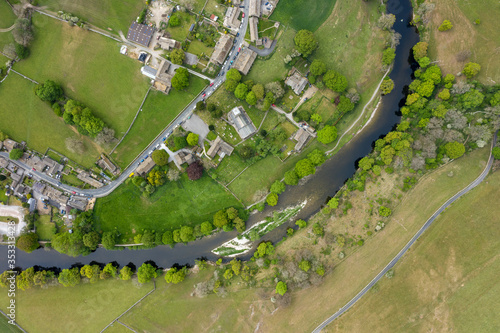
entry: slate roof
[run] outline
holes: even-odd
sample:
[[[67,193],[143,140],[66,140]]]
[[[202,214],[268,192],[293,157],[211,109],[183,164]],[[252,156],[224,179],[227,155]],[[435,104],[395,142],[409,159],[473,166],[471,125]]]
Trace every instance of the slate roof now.
[[[133,22],[130,27],[127,35],[127,39],[137,43],[146,47],[150,46],[149,45],[154,32],[153,28],[146,25],[140,24],[136,22]]]
[[[256,128],[246,113],[242,106],[236,107],[231,110],[228,114],[229,121],[235,128],[238,133],[242,139],[245,139],[256,131]]]

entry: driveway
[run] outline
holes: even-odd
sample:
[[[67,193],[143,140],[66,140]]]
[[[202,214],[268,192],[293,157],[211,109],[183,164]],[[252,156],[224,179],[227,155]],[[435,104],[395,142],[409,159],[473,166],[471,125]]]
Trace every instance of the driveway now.
[[[203,146],[203,141],[208,134],[209,132],[209,128],[207,124],[198,116],[196,114],[192,114],[191,118],[186,120],[184,124],[181,126],[186,130],[192,132],[199,135],[199,143],[202,148]]]
[[[24,221],[25,209],[19,206],[6,206],[0,205],[0,216],[9,216],[14,217],[19,219],[19,223],[15,225],[15,237],[19,236],[23,228],[28,224]],[[0,222],[0,234],[5,234],[10,236],[9,227],[8,222]]]
[[[250,48],[250,49],[254,51],[260,56],[264,57],[270,55],[273,51],[277,43],[277,40],[274,40],[272,43],[270,48],[262,49],[260,49],[252,45],[248,47]]]

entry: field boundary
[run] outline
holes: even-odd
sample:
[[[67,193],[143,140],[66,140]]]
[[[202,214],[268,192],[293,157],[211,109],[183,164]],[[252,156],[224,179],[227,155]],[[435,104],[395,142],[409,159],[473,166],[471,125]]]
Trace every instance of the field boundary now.
[[[25,330],[14,320],[13,323],[14,321],[15,327],[16,325],[18,329],[19,328],[22,332],[27,333],[29,333]],[[4,311],[0,310],[0,313],[6,317],[9,321],[11,320]]]
[[[116,318],[109,324],[103,329],[99,332],[101,333],[103,332],[115,322],[117,321],[124,315],[128,312],[145,298],[149,295],[156,290],[156,284],[154,280],[153,279],[153,284],[154,288],[145,295],[142,297],[137,301],[130,307],[124,312]]]

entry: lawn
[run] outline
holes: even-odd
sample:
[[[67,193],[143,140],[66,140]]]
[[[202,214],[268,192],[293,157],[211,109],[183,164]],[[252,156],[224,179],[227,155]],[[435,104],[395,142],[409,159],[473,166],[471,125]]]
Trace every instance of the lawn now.
[[[335,0],[317,0],[313,1],[301,0],[290,0],[279,2],[270,19],[278,21],[291,27],[296,30],[306,29],[315,32],[331,12],[336,2]]]
[[[181,42],[185,40],[189,32],[189,28],[191,27],[191,24],[195,23],[195,16],[185,12],[178,11],[173,15],[177,15],[181,19],[181,23],[179,26],[173,27],[169,25],[166,31],[170,36],[171,38]]]
[[[500,43],[500,30],[498,26],[498,2],[493,0],[485,0],[479,5],[462,0],[455,1],[444,0],[436,2],[436,6],[432,14],[432,18],[428,27],[426,37],[430,42],[430,51],[431,59],[438,61],[444,75],[449,73],[454,74],[460,72],[467,61],[479,62],[482,68],[477,78],[485,84],[491,84],[500,80],[500,59],[497,54]],[[439,33],[438,28],[445,19],[450,20],[454,26],[451,30]],[[461,62],[457,61],[456,56],[460,51],[472,51],[471,56],[469,60]],[[480,19],[480,25],[474,24],[475,19]]]
[[[500,283],[498,279],[500,268],[500,260],[498,254],[500,250],[500,233],[498,212],[491,207],[497,207],[497,191],[500,184],[500,173],[497,171],[489,176],[480,186],[461,199],[439,217],[403,261],[395,267],[395,275],[391,280],[385,279],[378,283],[378,291],[367,294],[355,307],[332,326],[332,332],[335,326],[345,331],[370,332],[381,330],[388,332],[417,331],[421,332],[431,330],[443,332],[450,329],[457,332],[500,332],[500,302],[498,298],[500,294]]]
[[[244,80],[249,79],[253,80],[256,83],[261,83],[263,84],[277,80],[281,80],[285,78],[289,70],[285,65],[284,60],[286,56],[292,52],[294,45],[293,37],[295,36],[295,30],[288,28],[281,33],[274,52],[269,59],[265,60],[257,58],[252,67],[249,73]]]
[[[203,42],[200,41],[195,39],[189,44],[188,52],[196,55],[199,57],[203,52],[206,56],[210,57],[214,49],[206,46]]]
[[[191,74],[190,81],[190,85],[186,91],[171,90],[169,95],[153,90],[149,93],[140,113],[130,131],[112,155],[112,158],[123,168],[133,161],[137,156],[187,105],[206,85],[205,81]]]
[[[16,16],[11,8],[8,4],[6,0],[1,0],[0,3],[0,29],[3,29],[8,28],[13,25],[16,19]],[[8,33],[0,33],[1,34],[10,34],[10,32],[6,32]]]
[[[35,221],[35,224],[36,232],[38,235],[40,240],[43,240],[50,241],[55,234],[56,230],[56,226],[55,223],[50,221],[50,215],[41,215],[37,221]]]
[[[63,174],[62,179],[62,181],[63,183],[78,187],[83,186],[85,183],[76,177],[76,175],[70,173],[70,174],[67,175]]]
[[[0,32],[0,50],[2,50],[3,51],[5,46],[10,43],[13,43],[14,41],[11,32]],[[2,60],[1,66],[4,66],[5,64],[4,60],[3,62]]]
[[[120,44],[98,34],[83,30],[36,13],[33,17],[35,38],[30,49],[31,53],[30,57],[14,66],[16,70],[39,82],[49,79],[60,83],[63,87],[67,96],[78,100],[91,108],[95,115],[101,118],[107,125],[115,130],[115,136],[119,138],[128,128],[147,90],[148,84],[148,79],[140,73],[141,63],[118,53]]]
[[[193,226],[212,219],[214,213],[221,209],[233,206],[240,207],[241,205],[234,197],[215,181],[206,175],[197,181],[190,181],[184,172],[179,182],[168,182],[163,186],[159,187],[149,199],[143,198],[140,191],[131,183],[123,184],[109,196],[97,200],[94,212],[94,216],[99,228],[104,231],[118,230],[121,234],[121,242],[127,242],[133,239],[134,231],[139,232],[143,229],[162,231],[177,229],[184,225],[189,225]]]
[[[4,315],[0,315],[0,331],[4,333],[21,333],[22,331],[17,328],[17,326],[10,324],[7,322],[11,319],[7,319]]]
[[[204,10],[204,15],[208,18],[210,18],[211,14],[214,14],[220,18],[218,19],[222,22],[224,19],[225,14],[227,10],[227,7],[221,4],[216,0],[208,0]]]
[[[47,6],[47,9],[56,12],[60,10],[69,12],[94,25],[103,29],[110,30],[116,33],[121,30],[126,36],[130,25],[137,17],[145,6],[144,1],[130,0],[110,0],[106,1],[92,0],[39,0],[39,6]]]
[[[11,73],[1,85],[0,92],[0,99],[6,107],[0,108],[0,129],[13,139],[17,141],[26,141],[29,147],[43,153],[50,147],[82,165],[88,167],[93,166],[99,155],[98,146],[88,137],[80,135],[64,122],[61,118],[57,117],[49,106],[38,98],[33,92],[34,84],[27,80],[13,73]],[[86,148],[85,154],[79,154],[71,152],[66,148],[65,141],[69,136],[83,141]]]
[[[25,291],[17,290],[16,295],[16,319],[20,326],[29,332],[99,332],[107,325],[153,288],[152,282],[142,285],[133,280],[125,281],[118,281],[110,279],[93,284],[87,283],[78,285],[74,287],[52,286],[44,290],[38,287]],[[1,309],[5,311],[9,299],[5,291],[0,297]]]
[[[225,184],[229,183],[229,182],[248,166],[249,164],[242,159],[237,152],[233,152],[232,156],[226,156],[221,162],[217,168],[212,171],[212,173],[216,174],[218,180]]]

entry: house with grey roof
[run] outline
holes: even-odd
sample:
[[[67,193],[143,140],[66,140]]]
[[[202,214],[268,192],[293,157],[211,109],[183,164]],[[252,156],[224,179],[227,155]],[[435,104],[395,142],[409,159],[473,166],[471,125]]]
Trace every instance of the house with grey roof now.
[[[230,50],[233,44],[233,38],[230,36],[226,34],[227,35],[222,35],[218,42],[217,42],[211,57],[209,61],[215,64],[222,65]]]
[[[153,80],[156,78],[157,70],[149,66],[143,66],[141,69],[141,73],[146,76],[152,79]]]
[[[241,138],[245,139],[250,136],[256,132],[256,128],[246,112],[242,106],[240,106],[232,109],[228,114],[228,120],[231,125],[235,128]]]
[[[83,171],[85,172],[80,172],[77,176],[78,179],[96,188],[99,188],[105,185],[101,182],[91,177],[90,173]]]
[[[154,31],[153,27],[148,26],[143,24],[140,24],[136,22],[133,22],[130,27],[127,35],[127,39],[134,42],[146,47],[149,47]]]
[[[301,93],[308,83],[308,81],[305,77],[301,76],[299,72],[295,70],[292,75],[291,75],[285,80],[285,84],[291,87],[291,89],[296,93],[294,94],[300,95]]]
[[[241,22],[238,18],[241,11],[239,7],[228,7],[224,18],[224,26],[230,29],[232,33],[236,34],[238,31]]]
[[[148,156],[139,166],[136,170],[135,173],[136,175],[143,176],[148,174],[153,168],[156,165],[151,156]]]
[[[297,141],[297,143],[295,146],[294,151],[298,152],[304,147],[307,142],[313,135],[306,130],[302,128],[300,128],[293,134],[292,139],[293,140]]]
[[[249,48],[243,48],[238,57],[234,63],[233,68],[235,68],[239,71],[244,75],[247,75],[257,56],[257,53],[252,50]]]
[[[249,16],[252,17],[252,16],[257,17],[257,18],[261,16],[261,0],[250,0],[249,9]]]
[[[207,153],[208,156],[213,159],[217,154],[221,157],[221,159],[225,157],[226,155],[230,156],[232,153],[234,149],[233,147],[221,139],[219,135],[213,142]]]
[[[87,206],[87,199],[82,197],[74,196],[73,196],[68,200],[67,205],[73,208],[77,209],[81,211],[85,211]]]

